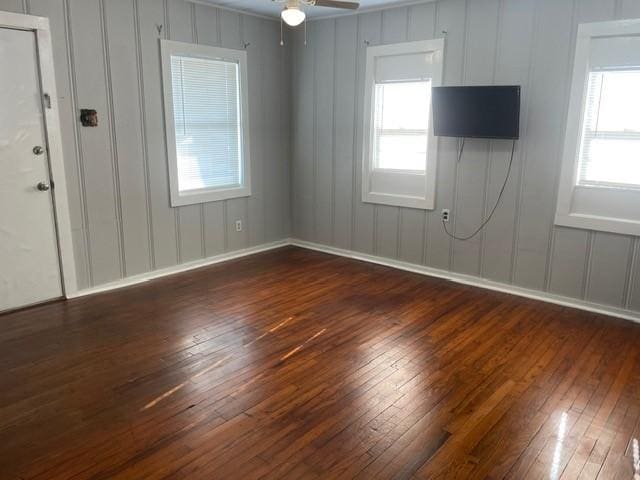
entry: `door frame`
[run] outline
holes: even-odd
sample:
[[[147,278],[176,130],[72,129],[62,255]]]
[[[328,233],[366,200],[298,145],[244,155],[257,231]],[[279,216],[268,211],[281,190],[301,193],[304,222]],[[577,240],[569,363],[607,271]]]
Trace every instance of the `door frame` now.
[[[30,31],[34,32],[36,39],[36,52],[39,69],[42,111],[43,115],[48,164],[50,179],[54,186],[51,190],[60,270],[61,283],[63,296],[68,297],[78,290],[77,283],[71,224],[66,182],[55,78],[53,53],[49,22],[48,18],[9,12],[0,12],[0,28],[7,28]],[[48,95],[47,103],[44,99]]]

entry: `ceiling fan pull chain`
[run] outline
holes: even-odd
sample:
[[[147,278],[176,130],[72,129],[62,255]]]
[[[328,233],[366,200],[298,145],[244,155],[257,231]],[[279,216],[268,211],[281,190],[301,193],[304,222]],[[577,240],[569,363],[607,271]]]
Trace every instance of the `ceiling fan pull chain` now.
[[[280,20],[280,46],[282,46],[284,45],[283,36],[283,21],[281,17]]]
[[[307,43],[307,21],[305,17],[304,26],[304,44],[306,47]]]

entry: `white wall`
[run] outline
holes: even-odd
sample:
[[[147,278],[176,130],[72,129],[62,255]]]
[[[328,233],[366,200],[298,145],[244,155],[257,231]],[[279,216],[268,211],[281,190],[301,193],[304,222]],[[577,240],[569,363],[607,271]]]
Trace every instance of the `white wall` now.
[[[576,30],[578,23],[640,16],[640,0],[443,0],[431,3],[310,22],[306,48],[300,37],[293,46],[293,148],[292,181],[293,235],[304,240],[493,280],[498,282],[640,312],[640,260],[637,237],[554,227],[553,222]],[[472,232],[494,203],[506,171],[511,144],[505,141],[467,140],[463,160],[456,164],[456,139],[441,138],[439,146],[436,211],[426,211],[361,203],[360,180],[364,59],[366,45],[442,37],[446,38],[444,83],[449,85],[516,84],[523,85],[521,139],[518,143],[512,175],[497,213],[482,234],[467,242],[451,240],[443,231],[439,211],[450,207],[454,215],[450,226],[460,234]]]
[[[52,22],[58,90],[80,287],[95,286],[132,275],[287,237],[291,218],[295,238],[470,275],[527,288],[640,312],[640,244],[635,237],[554,227],[553,219],[576,27],[579,22],[640,17],[640,0],[446,0],[309,23],[309,43],[305,48],[300,36],[279,47],[279,23],[178,0],[0,0],[0,9],[48,16]],[[503,141],[468,140],[462,163],[455,163],[456,140],[440,140],[436,212],[362,204],[360,190],[364,56],[365,41],[373,44],[441,37],[446,32],[445,84],[522,84],[522,138],[517,147],[513,172],[502,203],[485,231],[471,242],[453,241],[443,233],[438,210],[451,207],[456,231],[464,234],[477,225],[492,205],[504,175],[511,145]],[[252,156],[255,185],[253,197],[173,209],[169,208],[158,46],[158,37],[238,48],[248,44],[251,83],[250,90]],[[76,115],[82,106],[99,110],[99,128],[80,128]],[[245,232],[235,233],[235,218],[244,220]],[[288,163],[290,143],[294,161]]]
[[[49,17],[51,23],[67,176],[79,287],[86,288],[145,272],[289,237],[289,105],[287,95],[290,71],[287,49],[279,47],[279,23],[177,0],[0,0],[0,9]],[[159,38],[238,48],[248,43],[251,140],[253,192],[252,197],[170,209],[169,202],[159,55]],[[78,120],[80,108],[96,108],[100,125],[96,128],[81,127]],[[235,232],[235,219],[243,220],[244,232]]]

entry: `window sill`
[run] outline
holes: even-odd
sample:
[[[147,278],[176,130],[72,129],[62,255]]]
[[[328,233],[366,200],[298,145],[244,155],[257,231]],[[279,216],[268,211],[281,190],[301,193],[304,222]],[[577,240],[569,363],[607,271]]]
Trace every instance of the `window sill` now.
[[[568,214],[557,213],[555,219],[555,224],[561,226],[614,233],[628,235],[640,236],[640,222],[631,220],[624,219],[572,213]]]
[[[372,173],[393,174],[404,175],[418,177],[426,177],[426,171],[424,170],[395,169],[389,168],[382,168],[376,167],[372,169]]]
[[[174,207],[211,202],[236,198],[247,197],[251,195],[251,189],[246,186],[242,186],[238,187],[213,190],[196,191],[192,193],[185,193],[174,195],[172,190],[171,202],[171,206]]]
[[[555,224],[571,227],[630,235],[640,235],[640,211],[637,206],[640,202],[640,191],[627,189],[595,187],[575,186],[569,194],[561,190],[556,211]]]
[[[425,210],[434,210],[434,202],[420,197],[394,195],[374,192],[362,193],[362,201],[366,203],[382,204],[385,205],[402,207]]]

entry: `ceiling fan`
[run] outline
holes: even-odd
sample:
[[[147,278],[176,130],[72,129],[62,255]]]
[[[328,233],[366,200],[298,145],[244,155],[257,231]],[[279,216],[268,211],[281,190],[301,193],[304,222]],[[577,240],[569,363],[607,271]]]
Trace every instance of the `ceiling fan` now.
[[[281,3],[287,3],[281,13],[281,19],[288,25],[294,27],[299,25],[304,21],[306,16],[304,11],[301,8],[302,5],[311,7],[316,6],[343,9],[354,10],[359,7],[359,3],[357,2],[337,0],[273,0],[274,2]]]

